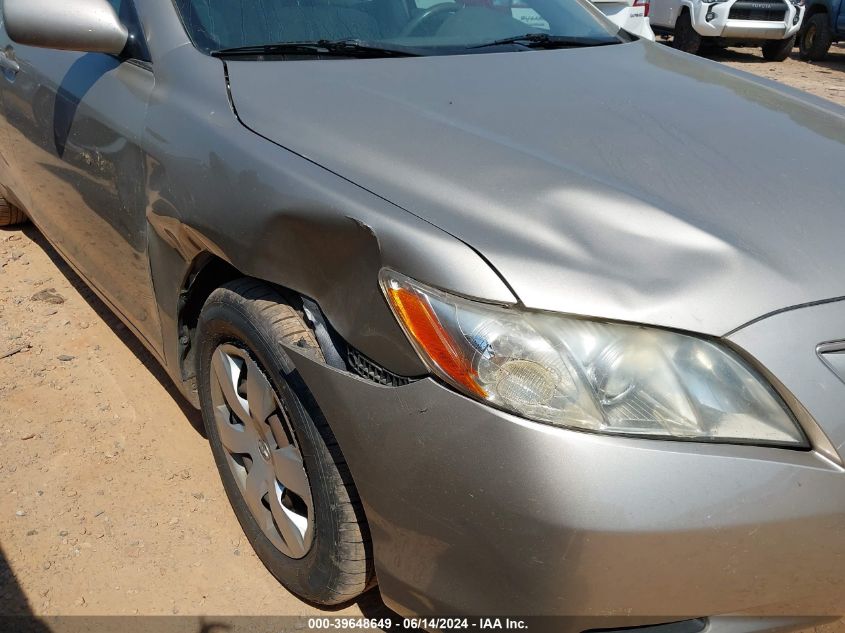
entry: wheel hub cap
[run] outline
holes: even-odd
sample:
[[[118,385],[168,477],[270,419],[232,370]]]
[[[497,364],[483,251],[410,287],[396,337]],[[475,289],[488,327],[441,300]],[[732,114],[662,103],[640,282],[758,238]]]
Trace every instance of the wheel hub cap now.
[[[313,540],[313,505],[309,482],[299,447],[287,416],[273,387],[260,367],[247,351],[231,344],[222,344],[212,354],[212,404],[214,408],[215,424],[231,470],[246,504],[265,536],[283,553],[292,558],[301,558],[307,553]]]

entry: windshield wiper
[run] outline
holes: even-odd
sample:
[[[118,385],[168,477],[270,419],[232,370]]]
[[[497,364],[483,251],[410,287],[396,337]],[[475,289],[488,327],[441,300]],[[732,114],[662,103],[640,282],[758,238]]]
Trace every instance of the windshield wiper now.
[[[518,44],[530,48],[553,49],[557,48],[603,46],[620,43],[619,39],[606,39],[552,35],[544,33],[533,32],[500,39],[468,47],[470,49],[474,49],[498,46],[510,44]]]
[[[420,54],[409,50],[385,47],[355,39],[325,40],[277,43],[229,48],[222,49],[211,52],[214,57],[226,57],[276,55],[331,56],[365,58],[418,56]]]

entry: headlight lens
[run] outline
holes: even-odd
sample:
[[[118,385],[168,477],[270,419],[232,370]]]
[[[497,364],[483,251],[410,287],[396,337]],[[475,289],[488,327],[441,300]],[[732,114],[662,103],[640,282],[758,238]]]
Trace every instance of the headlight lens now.
[[[704,339],[655,328],[610,323],[511,309],[473,301],[430,288],[392,271],[383,270],[380,281],[391,308],[420,357],[434,373],[468,395],[531,420],[604,433],[709,441],[777,445],[806,446],[806,439],[783,402],[768,382],[731,350]]]

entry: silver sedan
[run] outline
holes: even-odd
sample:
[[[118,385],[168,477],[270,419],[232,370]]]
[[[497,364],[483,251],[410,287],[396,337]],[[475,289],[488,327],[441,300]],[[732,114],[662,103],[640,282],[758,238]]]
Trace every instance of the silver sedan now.
[[[566,615],[554,625],[564,631],[657,625],[665,632],[788,630],[841,613],[845,564],[845,247],[845,110],[832,104],[624,33],[583,0],[360,0],[75,0],[5,0],[0,37],[0,225],[31,220],[156,356],[189,402],[201,409],[216,464],[242,529],[268,569],[293,593],[322,606],[350,601],[377,582],[386,603],[402,615]]]

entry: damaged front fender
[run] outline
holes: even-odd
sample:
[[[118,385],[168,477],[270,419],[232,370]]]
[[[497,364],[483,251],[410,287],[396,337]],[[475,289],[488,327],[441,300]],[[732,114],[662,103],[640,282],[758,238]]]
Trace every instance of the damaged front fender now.
[[[176,358],[179,297],[196,257],[209,252],[244,274],[286,287],[316,301],[332,326],[350,344],[397,375],[414,376],[426,371],[396,322],[379,289],[378,273],[385,265],[434,286],[497,303],[513,303],[518,300],[487,262],[467,245],[442,230],[332,172],[249,131],[239,123],[227,100],[223,70],[218,60],[196,56],[184,48],[171,51],[166,69],[175,72],[181,64],[192,64],[190,75],[204,88],[204,93],[188,92],[169,84],[169,71],[157,79],[157,94],[148,112],[147,141],[150,146],[148,221],[152,229],[150,247],[152,274],[162,315],[167,359]],[[208,116],[182,116],[185,111],[201,108]]]

